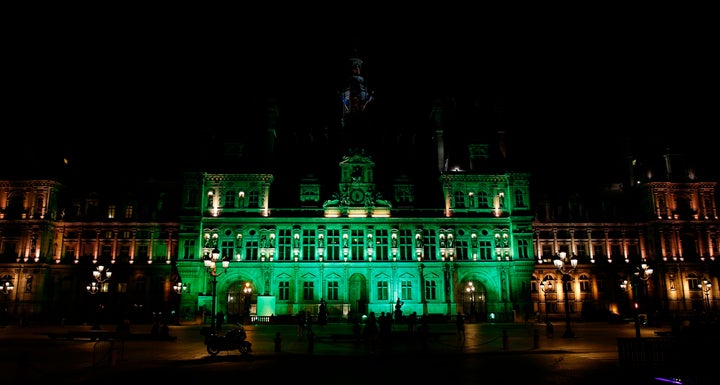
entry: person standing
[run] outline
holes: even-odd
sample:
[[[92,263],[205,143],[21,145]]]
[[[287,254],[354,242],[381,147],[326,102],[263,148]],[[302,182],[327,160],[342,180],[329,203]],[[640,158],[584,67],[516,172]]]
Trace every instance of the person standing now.
[[[222,329],[224,321],[225,316],[223,312],[221,311],[219,311],[216,315],[216,321],[217,331],[222,331]]]
[[[407,326],[408,332],[412,333],[416,330],[415,329],[417,322],[417,312],[414,312],[408,317],[407,322]]]
[[[301,309],[296,316],[297,332],[297,336],[299,337],[303,337],[305,333],[305,312]]]
[[[363,334],[365,341],[368,345],[370,352],[374,353],[379,334],[379,331],[376,317],[374,312],[370,312],[366,321],[364,330]]]
[[[327,305],[323,298],[321,298],[319,307],[318,316],[318,324],[322,325],[326,325],[327,323]]]
[[[460,312],[458,312],[456,316],[456,321],[455,319],[456,326],[456,330],[457,336],[459,340],[464,340],[465,338],[465,322],[464,315]]]

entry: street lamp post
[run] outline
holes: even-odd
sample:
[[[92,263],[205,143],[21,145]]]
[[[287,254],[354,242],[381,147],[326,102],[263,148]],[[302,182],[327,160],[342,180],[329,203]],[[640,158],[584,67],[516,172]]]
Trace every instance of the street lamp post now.
[[[217,263],[220,258],[220,251],[215,247],[210,253],[206,253],[204,257],[204,265],[208,273],[213,277],[212,286],[211,322],[211,330],[214,332],[216,328],[216,293],[217,277],[226,272],[230,261],[223,257],[221,260],[223,271],[219,273],[217,271]]]
[[[650,277],[653,273],[653,269],[648,266],[650,265],[644,263],[639,266],[641,267],[636,267],[634,273],[635,281],[636,281],[632,288],[632,290],[635,314],[634,312],[635,333],[636,339],[641,337],[640,329],[639,308],[639,298],[640,296],[638,292],[640,290],[641,286],[645,287],[647,285],[646,282]]]
[[[250,309],[252,292],[252,288],[250,283],[246,282],[243,289],[244,298],[244,302],[245,318],[247,324],[249,324],[251,320],[250,319],[251,313]]]
[[[110,279],[113,273],[108,269],[107,269],[102,265],[98,265],[93,272],[93,277],[95,280],[86,286],[86,290],[91,294],[96,294],[103,290],[104,283]]]
[[[95,281],[93,281],[86,286],[86,290],[93,295],[105,290],[104,286],[111,277],[112,273],[109,269],[102,265],[98,265],[92,274]],[[95,322],[92,328],[94,330],[100,330],[100,305],[99,300],[95,307]]]
[[[543,280],[540,285],[542,291],[544,295],[545,309],[545,321],[546,325],[549,321],[548,316],[548,307],[547,296],[547,292],[552,290],[552,281]]]
[[[176,325],[179,325],[181,305],[181,296],[187,289],[187,285],[178,280],[172,287],[174,292],[178,295],[177,308],[176,314],[173,317]]]
[[[556,258],[553,262],[557,270],[562,276],[565,300],[566,324],[566,329],[563,335],[563,338],[574,338],[575,336],[571,328],[569,293],[571,290],[568,289],[572,280],[571,274],[576,270],[578,261],[574,256],[568,256],[566,252],[560,252],[557,260]]]
[[[178,281],[173,285],[173,289],[176,293],[180,295],[186,291],[188,286],[180,281]]]
[[[14,285],[9,281],[5,281],[0,283],[0,292],[6,297],[5,303],[2,310],[2,314],[0,314],[0,325],[4,325],[7,323],[8,311],[7,299],[14,289]]]
[[[703,278],[703,284],[702,288],[705,294],[706,304],[706,309],[708,313],[709,313],[711,306],[709,298],[709,296],[711,289],[711,285],[710,281],[706,278]]]

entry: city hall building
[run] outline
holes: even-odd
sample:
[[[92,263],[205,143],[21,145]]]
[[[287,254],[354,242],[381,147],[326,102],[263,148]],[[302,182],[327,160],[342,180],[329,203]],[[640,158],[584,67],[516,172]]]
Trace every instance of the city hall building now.
[[[467,130],[473,119],[460,119],[453,105],[440,100],[428,105],[427,119],[417,119],[393,132],[376,122],[374,93],[366,87],[360,58],[350,58],[346,83],[338,94],[335,112],[324,129],[296,128],[289,135],[278,106],[271,99],[242,130],[221,132],[207,147],[213,150],[176,178],[154,179],[131,185],[94,186],[57,173],[56,177],[0,177],[0,299],[3,322],[34,323],[150,322],[157,317],[183,323],[208,322],[207,315],[222,312],[229,322],[266,322],[271,317],[280,320],[304,311],[316,316],[320,302],[325,301],[330,319],[343,322],[373,312],[393,314],[399,302],[403,314],[449,318],[462,314],[475,322],[521,322],[538,319],[608,320],[640,314],[657,321],[702,315],[717,310],[720,223],[718,219],[717,180],[704,180],[672,154],[629,167],[616,184],[581,194],[534,188],[527,166],[514,160],[508,128],[497,122]]]

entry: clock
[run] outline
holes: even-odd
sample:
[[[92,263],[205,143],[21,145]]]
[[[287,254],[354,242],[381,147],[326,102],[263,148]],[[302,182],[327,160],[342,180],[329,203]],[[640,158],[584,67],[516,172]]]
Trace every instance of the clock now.
[[[365,196],[364,192],[360,189],[353,189],[350,193],[350,197],[351,201],[355,203],[359,203],[363,201]]]

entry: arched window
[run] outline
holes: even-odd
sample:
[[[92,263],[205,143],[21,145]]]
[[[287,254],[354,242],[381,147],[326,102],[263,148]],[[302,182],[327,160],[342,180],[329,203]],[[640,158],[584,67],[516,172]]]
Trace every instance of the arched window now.
[[[585,274],[581,274],[579,278],[580,290],[581,292],[586,293],[590,291],[590,281],[589,277]]]
[[[489,206],[489,202],[488,193],[484,191],[479,191],[477,194],[477,205],[479,209],[488,208]]]
[[[456,191],[454,194],[455,208],[466,208],[465,195],[462,191]]]
[[[694,273],[690,273],[687,277],[688,283],[688,289],[694,291],[699,291],[701,290],[701,286],[700,279]]]
[[[227,208],[234,208],[235,206],[235,198],[236,196],[234,191],[227,191],[225,194],[225,198],[224,207]]]

